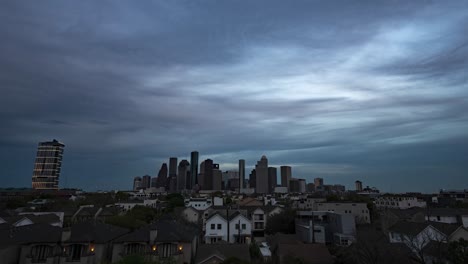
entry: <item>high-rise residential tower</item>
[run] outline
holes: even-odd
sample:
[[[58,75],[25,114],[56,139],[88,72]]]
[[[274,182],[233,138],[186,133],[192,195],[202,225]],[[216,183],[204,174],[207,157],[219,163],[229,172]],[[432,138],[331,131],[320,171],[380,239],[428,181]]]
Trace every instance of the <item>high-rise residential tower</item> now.
[[[277,168],[275,167],[269,167],[268,170],[268,192],[270,193],[274,193],[275,187],[277,187]]]
[[[38,145],[38,149],[36,157],[35,162],[32,178],[32,188],[40,190],[58,190],[60,172],[61,170],[62,159],[65,145],[62,143],[55,140],[48,142],[40,142]]]
[[[260,161],[258,161],[255,168],[256,172],[256,193],[261,194],[269,193],[268,192],[269,187],[268,184],[268,160],[265,155],[263,155]]]
[[[241,193],[245,186],[245,160],[241,159],[239,161],[239,192]]]
[[[190,165],[188,161],[184,159],[185,160],[180,161],[179,165],[178,165],[177,184],[177,190],[180,191],[187,189],[187,173],[189,172],[190,166],[189,168]]]
[[[292,173],[291,168],[290,166],[282,166],[280,167],[281,179],[281,186],[283,187],[287,187],[288,192],[290,189],[290,181],[292,177]]]
[[[190,188],[194,188],[195,185],[198,184],[198,163],[199,153],[196,151],[192,151],[194,152],[191,152],[190,171],[191,175],[191,184]]]

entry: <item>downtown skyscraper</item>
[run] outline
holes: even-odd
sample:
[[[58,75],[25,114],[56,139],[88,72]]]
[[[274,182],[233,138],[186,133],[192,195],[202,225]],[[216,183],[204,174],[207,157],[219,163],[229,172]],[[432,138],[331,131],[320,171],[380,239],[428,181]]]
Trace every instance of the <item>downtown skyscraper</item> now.
[[[263,155],[260,161],[258,161],[255,167],[256,175],[256,193],[260,194],[264,194],[268,193],[269,189],[268,178],[268,160],[265,155]]]
[[[199,153],[196,151],[192,151],[194,152],[191,152],[190,171],[191,179],[191,184],[190,188],[193,189],[193,188],[197,183],[198,185],[198,163]]]
[[[48,142],[40,142],[38,145],[38,149],[36,157],[35,162],[32,178],[32,188],[40,190],[58,190],[59,180],[64,149],[65,145],[55,140]]]

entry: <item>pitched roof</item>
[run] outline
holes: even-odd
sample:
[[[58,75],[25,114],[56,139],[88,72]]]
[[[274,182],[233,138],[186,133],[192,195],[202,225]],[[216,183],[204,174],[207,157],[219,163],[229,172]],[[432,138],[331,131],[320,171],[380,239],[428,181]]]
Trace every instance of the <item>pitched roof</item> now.
[[[174,220],[164,219],[157,222],[134,231],[130,233],[124,235],[120,237],[115,240],[117,242],[150,242],[150,234],[151,230],[157,230],[157,234],[155,240],[157,242],[191,242],[196,235],[197,237],[197,229],[191,225],[182,224]]]
[[[44,223],[36,224],[5,229],[0,229],[0,245],[24,244],[35,243],[56,243],[60,242],[61,238],[62,230],[60,227],[51,226]]]
[[[462,208],[429,208],[431,209],[427,209],[427,214],[431,216],[453,216],[468,215],[468,209]]]
[[[334,263],[334,259],[324,244],[299,244],[295,245],[289,244],[279,244],[277,254],[281,256],[292,256],[296,258],[302,259],[305,263],[310,264],[330,264]]]
[[[439,231],[443,233],[448,236],[449,236],[455,232],[458,228],[462,228],[464,227],[460,224],[450,224],[435,222],[428,222],[429,224]]]
[[[234,257],[244,261],[250,262],[250,258],[249,247],[247,244],[203,244],[198,248],[195,263],[198,264],[204,263],[208,260],[214,256],[218,257],[223,260],[225,260],[228,258]]]
[[[93,241],[96,243],[104,243],[121,236],[129,232],[129,230],[124,228],[98,222],[83,222],[72,225],[70,229],[71,233],[69,240],[66,242],[88,242]]]
[[[425,223],[409,222],[403,221],[399,221],[394,225],[389,228],[389,230],[395,233],[410,235],[414,236],[418,234],[424,230],[429,224],[427,222]]]

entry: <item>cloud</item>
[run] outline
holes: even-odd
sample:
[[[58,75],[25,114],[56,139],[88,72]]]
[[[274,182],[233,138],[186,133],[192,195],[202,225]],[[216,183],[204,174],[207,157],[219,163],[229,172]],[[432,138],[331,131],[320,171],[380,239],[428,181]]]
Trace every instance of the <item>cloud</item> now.
[[[187,157],[194,149],[229,168],[240,158],[245,158],[250,167],[265,153],[273,164],[296,164],[298,176],[310,180],[317,175],[351,185],[354,178],[363,177],[377,186],[422,174],[437,178],[446,169],[447,187],[466,182],[459,177],[468,162],[452,162],[447,156],[466,161],[464,130],[468,130],[466,73],[467,65],[467,5],[463,0],[446,3],[407,1],[379,2],[321,2],[299,1],[287,4],[282,1],[228,2],[211,1],[197,2],[89,2],[69,3],[58,1],[25,4],[15,1],[4,1],[0,10],[0,35],[2,39],[0,55],[0,123],[0,155],[11,165],[0,169],[0,174],[6,185],[28,185],[37,142],[57,138],[66,143],[66,150],[63,173],[68,185],[93,189],[107,187],[101,182],[113,181],[112,188],[129,188],[133,175],[153,174],[169,156]],[[408,187],[417,190],[437,190],[436,181],[420,186],[415,179]],[[436,142],[437,147],[429,158],[427,153]],[[437,164],[437,169],[427,170],[428,163]]]

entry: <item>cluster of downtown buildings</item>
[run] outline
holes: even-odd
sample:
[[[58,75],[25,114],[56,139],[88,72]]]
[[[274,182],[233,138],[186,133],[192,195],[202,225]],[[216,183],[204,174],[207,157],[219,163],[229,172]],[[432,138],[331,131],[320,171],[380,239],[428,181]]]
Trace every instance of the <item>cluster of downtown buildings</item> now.
[[[248,179],[244,176],[246,175],[245,160],[241,158],[238,162],[238,170],[234,170],[222,171],[219,165],[211,159],[206,159],[199,164],[199,153],[193,150],[190,161],[183,159],[177,165],[178,157],[169,157],[169,166],[164,162],[155,178],[148,175],[135,177],[133,181],[133,190],[151,190],[155,192],[196,192],[200,191],[204,192],[228,190],[248,194],[262,194],[285,193],[293,192],[300,193],[304,193],[308,190],[314,189],[318,191],[327,189],[322,178],[316,178],[312,184],[306,184],[306,179],[292,178],[292,166],[281,166],[279,171],[280,173],[280,183],[278,183],[278,169],[275,167],[269,167],[266,155],[262,156],[250,173]],[[340,191],[344,191],[344,186],[340,185],[335,185],[330,187]]]
[[[190,154],[190,162],[184,158],[178,164],[178,158],[174,157],[169,158],[168,167],[167,163],[163,163],[155,178],[148,175],[135,177],[133,181],[133,190],[145,190],[157,192],[204,192],[228,190],[247,194],[302,193],[314,191],[319,192],[344,192],[346,188],[342,185],[325,185],[322,178],[315,178],[313,183],[307,184],[305,179],[296,178],[292,177],[292,166],[279,166],[280,181],[278,184],[278,168],[269,166],[267,156],[262,156],[246,180],[246,163],[244,159],[238,160],[238,170],[222,171],[219,165],[211,159],[207,159],[199,163],[199,154],[196,150]],[[55,140],[39,143],[32,176],[32,188],[38,190],[58,190],[61,167],[65,144]],[[362,182],[356,181],[356,189],[362,192]]]

